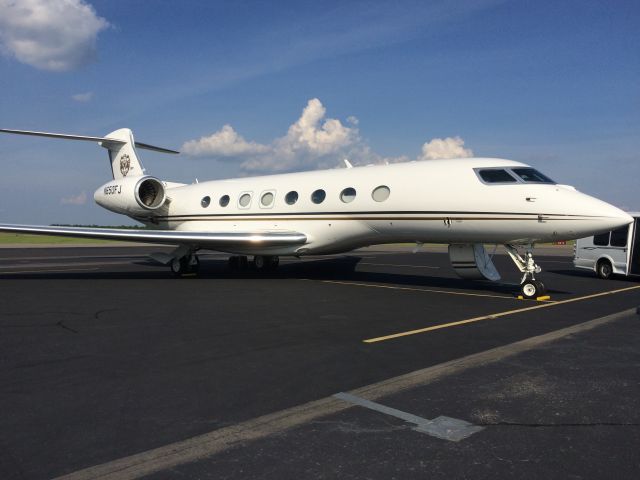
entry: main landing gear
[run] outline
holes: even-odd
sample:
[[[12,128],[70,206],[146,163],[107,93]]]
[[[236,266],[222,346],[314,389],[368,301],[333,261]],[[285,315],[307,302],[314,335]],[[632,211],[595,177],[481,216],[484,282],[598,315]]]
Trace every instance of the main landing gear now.
[[[185,274],[192,274],[196,273],[199,269],[199,260],[197,256],[193,253],[187,255],[177,258],[177,257],[172,260],[170,264],[171,272],[176,276],[181,276]]]
[[[235,255],[229,257],[228,264],[230,270],[235,271],[240,271],[247,270],[252,266],[256,271],[261,272],[273,271],[279,266],[279,256],[274,256],[258,255],[254,256],[253,261],[250,263],[247,256]]]
[[[532,247],[530,245],[526,247],[526,251],[524,259],[519,253],[517,249],[512,245],[505,245],[508,253],[518,268],[523,274],[520,285],[522,294],[524,298],[531,299],[537,298],[545,294],[546,289],[543,283],[535,278],[535,274],[541,273],[541,268],[535,262],[531,251]]]

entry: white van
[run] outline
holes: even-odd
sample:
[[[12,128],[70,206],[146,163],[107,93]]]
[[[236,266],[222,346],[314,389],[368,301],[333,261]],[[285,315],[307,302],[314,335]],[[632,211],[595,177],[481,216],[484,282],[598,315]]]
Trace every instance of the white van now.
[[[640,227],[640,212],[628,212],[634,218],[634,222],[628,225],[609,232],[576,240],[574,247],[574,267],[592,270],[601,278],[608,279],[614,274],[627,275],[640,275]]]

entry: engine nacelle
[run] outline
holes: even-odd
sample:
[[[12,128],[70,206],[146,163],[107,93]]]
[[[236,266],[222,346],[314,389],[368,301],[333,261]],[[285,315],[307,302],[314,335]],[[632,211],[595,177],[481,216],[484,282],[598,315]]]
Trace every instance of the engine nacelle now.
[[[97,204],[113,212],[134,216],[146,216],[160,209],[167,204],[166,188],[164,183],[155,177],[147,176],[141,177],[126,177],[114,180],[105,184],[94,192],[94,199]]]

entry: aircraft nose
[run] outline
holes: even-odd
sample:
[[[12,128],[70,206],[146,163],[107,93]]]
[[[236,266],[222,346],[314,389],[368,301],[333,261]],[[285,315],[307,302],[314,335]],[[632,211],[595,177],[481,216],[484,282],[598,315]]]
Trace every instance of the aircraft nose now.
[[[599,217],[599,222],[602,227],[603,231],[615,229],[629,224],[633,221],[633,217],[619,208],[600,200],[594,198],[594,203],[590,212],[590,215]]]

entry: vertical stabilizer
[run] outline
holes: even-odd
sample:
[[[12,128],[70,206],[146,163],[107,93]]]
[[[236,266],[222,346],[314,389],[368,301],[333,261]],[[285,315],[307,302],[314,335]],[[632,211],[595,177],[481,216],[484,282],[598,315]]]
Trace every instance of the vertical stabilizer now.
[[[132,130],[125,128],[110,132],[106,137],[115,141],[104,140],[100,143],[103,147],[108,149],[112,172],[114,180],[126,177],[131,177],[142,176],[144,173],[144,168],[137,154],[135,147],[135,143]]]

